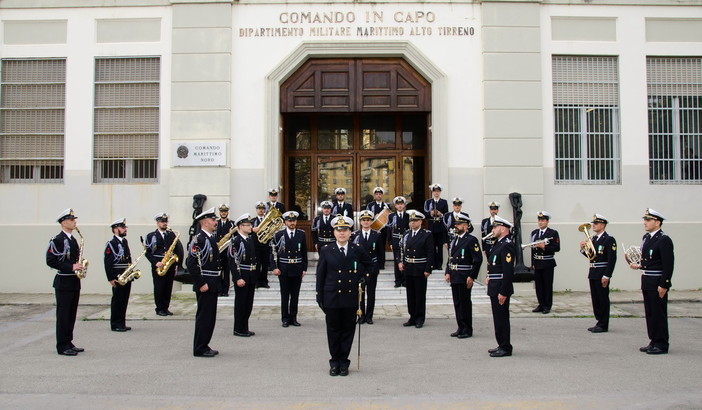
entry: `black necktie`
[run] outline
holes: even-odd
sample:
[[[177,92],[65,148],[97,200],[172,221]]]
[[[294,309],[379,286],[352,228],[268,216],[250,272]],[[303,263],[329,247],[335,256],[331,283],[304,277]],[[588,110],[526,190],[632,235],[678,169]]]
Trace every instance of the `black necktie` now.
[[[368,241],[368,233],[366,232],[365,231],[364,236],[366,241]]]
[[[345,249],[346,248],[342,247],[340,249],[342,256],[345,256]]]
[[[325,216],[324,219],[324,224],[326,225],[328,222],[328,217]]]
[[[291,231],[289,235],[290,240],[294,239],[293,238],[293,232]]]
[[[599,237],[600,236],[596,235],[592,237],[592,241],[593,243],[597,242],[597,241]]]

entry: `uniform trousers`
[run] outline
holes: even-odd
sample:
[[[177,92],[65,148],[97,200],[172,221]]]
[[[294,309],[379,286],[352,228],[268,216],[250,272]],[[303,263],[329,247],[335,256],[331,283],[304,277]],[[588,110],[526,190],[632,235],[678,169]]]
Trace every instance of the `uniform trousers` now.
[[[226,252],[220,253],[220,260],[222,272],[221,273],[221,295],[228,295],[231,284],[231,273],[229,267],[229,259]]]
[[[255,275],[257,287],[266,286],[269,284],[268,278],[269,262],[270,247],[256,247],[255,252],[257,264],[256,265],[256,275]]]
[[[406,288],[408,312],[410,316],[410,323],[417,324],[422,324],[425,322],[426,302],[427,278],[422,274],[419,276],[406,276]]]
[[[210,350],[209,344],[211,340],[214,331],[216,320],[218,293],[211,291],[205,292],[196,291],[197,307],[195,322],[194,343],[194,347],[193,351],[194,355],[200,355]]]
[[[443,265],[443,254],[445,239],[446,234],[443,232],[438,233],[432,233],[433,238],[434,250],[434,264],[433,269],[441,270]]]
[[[373,317],[376,295],[376,291],[378,276],[377,274],[372,274],[366,278],[365,287],[362,297],[362,302],[361,306],[363,316],[366,320],[374,318]]]
[[[56,344],[57,352],[60,353],[74,346],[72,342],[73,338],[73,334],[79,301],[80,294],[80,290],[55,290],[56,304]]]
[[[668,351],[669,345],[669,337],[667,311],[668,291],[662,299],[659,296],[658,290],[643,290],[643,296],[645,312],[648,337],[654,346],[660,348],[661,350]]]
[[[607,287],[602,287],[601,279],[590,279],[589,281],[594,315],[597,322],[597,326],[603,329],[607,330],[609,321],[610,313],[609,284]]]
[[[249,332],[249,319],[252,312],[255,290],[255,284],[246,282],[245,286],[239,287],[235,282],[234,289],[235,294],[234,313],[234,332],[241,333],[245,333]]]
[[[174,263],[169,269],[164,276],[159,276],[156,272],[156,268],[152,266],[152,274],[154,289],[154,300],[156,308],[156,312],[169,310],[173,285],[175,275],[175,271],[177,268]]]
[[[510,298],[508,297],[503,305],[499,305],[498,296],[490,296],[494,327],[496,340],[499,348],[507,352],[511,353],[513,348],[510,342],[510,323],[509,306]]]
[[[553,293],[554,267],[548,267],[544,268],[536,268],[534,272],[535,290],[539,306],[544,309],[551,309],[552,305]]]
[[[356,316],[356,308],[326,308],[325,312],[326,314],[325,318],[327,327],[327,334],[329,350],[331,357],[329,361],[330,367],[348,368],[350,363],[348,359],[352,346],[355,332]]]
[[[385,269],[386,257],[387,228],[388,227],[383,227],[380,231],[380,236],[378,240],[378,245],[380,249],[378,256],[378,265],[380,269]]]
[[[283,323],[289,323],[297,321],[298,305],[298,301],[302,278],[299,276],[285,276],[281,274],[279,278],[281,294],[281,318]]]
[[[398,262],[396,262],[400,260],[400,253],[396,245],[393,248],[393,256],[394,254],[393,264],[395,280],[395,286],[405,286],[405,276],[404,272],[400,270],[398,266]]]
[[[451,288],[456,319],[458,327],[458,333],[471,335],[473,334],[472,319],[472,307],[471,294],[472,288],[467,288],[464,282],[461,284],[452,284]]]
[[[131,281],[123,286],[115,282],[116,286],[112,288],[111,311],[111,316],[110,321],[111,329],[122,328],[126,327],[126,312],[131,289]]]

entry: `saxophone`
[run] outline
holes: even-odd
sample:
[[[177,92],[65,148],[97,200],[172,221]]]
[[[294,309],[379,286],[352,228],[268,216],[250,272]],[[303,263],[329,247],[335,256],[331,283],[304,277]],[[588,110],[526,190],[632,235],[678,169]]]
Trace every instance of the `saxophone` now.
[[[117,281],[119,284],[123,286],[133,280],[141,278],[141,271],[135,268],[140,260],[145,254],[147,250],[145,246],[143,241],[143,237],[140,237],[142,245],[144,249],[137,259],[128,266],[123,273],[118,276]]]
[[[84,279],[87,275],[87,273],[89,262],[88,260],[84,258],[84,238],[80,231],[77,226],[75,229],[80,237],[79,252],[78,262],[82,264],[83,268],[73,271],[79,279]]]
[[[232,235],[238,231],[238,227],[233,227],[230,231],[221,238],[217,243],[218,249],[220,253],[224,251],[229,245],[230,244]]]
[[[157,276],[163,276],[167,273],[169,269],[174,263],[179,262],[179,258],[174,252],[176,246],[179,240],[180,232],[172,230],[177,234],[174,240],[166,252],[161,262],[164,266],[156,269]]]

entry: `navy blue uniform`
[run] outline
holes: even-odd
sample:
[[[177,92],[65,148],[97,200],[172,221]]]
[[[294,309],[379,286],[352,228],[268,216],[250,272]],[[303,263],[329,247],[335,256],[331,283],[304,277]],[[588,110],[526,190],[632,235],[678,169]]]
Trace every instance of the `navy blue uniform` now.
[[[279,269],[281,273],[279,277],[281,292],[281,319],[284,324],[288,324],[297,323],[298,302],[303,273],[307,271],[307,264],[308,266],[305,232],[299,229],[295,230],[292,239],[289,235],[287,228],[279,231],[275,234],[271,246],[276,248],[271,254],[270,265],[272,269]]]
[[[104,263],[106,275],[108,281],[116,280],[132,262],[130,250],[127,239],[114,236],[111,240],[107,242],[104,252]],[[131,281],[123,285],[117,284],[112,288],[111,311],[110,325],[112,330],[118,329],[122,329],[126,327],[126,312],[131,289]]]
[[[404,210],[401,214],[397,212],[391,213],[388,218],[387,229],[387,239],[392,247],[394,262],[395,287],[404,286],[405,282],[404,273],[399,270],[398,265],[401,261],[400,254],[401,256],[401,240],[405,233],[409,228],[409,216]]]
[[[531,264],[534,271],[535,289],[538,302],[538,310],[550,310],[552,306],[553,294],[554,269],[556,265],[555,257],[555,253],[560,251],[560,239],[557,231],[547,227],[542,235],[539,228],[531,232],[530,242],[549,238],[549,242],[545,245],[545,249],[531,247]]]
[[[667,313],[668,291],[661,299],[658,292],[658,287],[670,290],[674,264],[674,247],[671,238],[659,229],[651,238],[649,233],[644,236],[641,248],[642,258],[641,265],[642,274],[641,279],[641,287],[643,295],[647,329],[651,347],[657,347],[663,351],[667,352],[669,347],[669,335]]]
[[[510,324],[509,307],[510,297],[514,292],[513,288],[514,268],[516,249],[513,242],[507,237],[503,237],[493,245],[487,261],[488,283],[488,295],[491,300],[491,304],[496,340],[499,348],[511,354],[512,350],[512,346],[510,342]],[[507,298],[504,304],[500,305],[498,299],[498,295],[506,296]]]
[[[379,230],[380,236],[378,245],[380,248],[378,263],[380,269],[384,269],[386,260],[385,250],[387,241],[388,231],[387,220],[386,225]],[[367,204],[366,209],[373,212],[374,218],[385,209],[391,210],[389,203],[372,201]]]
[[[331,221],[335,216],[330,214],[329,216],[320,215],[315,218],[312,224],[311,231],[312,239],[318,250],[321,250],[322,247],[328,244],[335,242],[336,240],[333,233],[334,229],[331,225]]]
[[[235,296],[234,313],[234,332],[245,334],[249,333],[249,328],[248,324],[253,305],[256,282],[256,265],[257,263],[255,245],[255,240],[250,234],[246,240],[241,234],[235,234],[228,250],[229,265],[234,285]],[[246,284],[242,287],[237,285],[238,279],[242,279]]]
[[[363,299],[361,309],[362,307],[363,321],[372,320],[374,311],[377,282],[380,268],[380,254],[385,252],[381,249],[380,244],[381,234],[377,231],[370,229],[367,233],[362,230],[354,232],[351,237],[350,242],[359,245],[367,254],[371,261],[371,265],[367,267],[364,273],[365,281],[365,291],[362,297]]]
[[[372,268],[372,263],[368,254],[360,245],[348,242],[343,256],[336,242],[320,249],[316,275],[316,282],[317,302],[324,311],[326,316],[327,334],[329,349],[331,357],[329,362],[331,367],[348,368],[350,362],[348,358],[351,348],[355,331],[356,315],[358,304],[358,289],[359,283],[365,272]]]
[[[424,210],[426,217],[428,220],[428,230],[432,233],[433,239],[434,255],[432,269],[443,269],[443,246],[447,239],[447,230],[442,217],[448,213],[448,202],[442,198],[437,199],[431,198],[425,201],[424,206]],[[441,216],[432,217],[432,211],[437,211],[441,213]]]
[[[333,199],[332,204],[332,210],[331,215],[334,216],[339,215],[346,216],[352,218],[354,217],[352,205],[350,203],[346,202],[341,203]]]
[[[53,285],[55,290],[56,306],[56,347],[58,354],[74,347],[72,340],[80,294],[81,284],[80,280],[73,271],[73,264],[78,263],[79,255],[79,244],[73,235],[69,236],[63,231],[50,239],[46,255],[46,265],[56,270]]]
[[[592,240],[596,253],[595,259],[590,262],[590,266],[588,274],[594,315],[597,322],[596,326],[608,331],[608,326],[610,313],[609,282],[606,287],[602,287],[602,281],[603,275],[611,279],[617,260],[617,247],[615,238],[604,232],[602,234],[593,236]],[[582,249],[581,253],[587,257]]]
[[[218,296],[221,291],[221,273],[220,254],[214,234],[210,236],[202,229],[189,245],[189,253],[186,261],[186,265],[193,281],[193,290],[196,294],[197,304],[193,350],[194,356],[199,356],[211,350],[209,346],[216,322],[217,304]],[[208,285],[207,291],[203,292],[199,289],[206,284]]]
[[[228,296],[229,289],[231,286],[229,266],[229,259],[227,256],[227,251],[223,250],[220,254],[221,272],[222,270],[221,281],[221,289],[220,296]],[[217,240],[222,238],[234,228],[234,222],[228,219],[226,220],[219,219],[217,222],[216,235],[217,233]]]
[[[490,217],[484,218],[481,222],[481,233],[482,237],[486,237],[487,235],[491,233],[493,224],[492,226],[493,219]],[[487,256],[490,254],[491,249],[495,242],[494,238],[489,238],[491,239],[482,240],[483,253]]]
[[[408,323],[421,327],[425,323],[426,309],[426,301],[427,279],[425,272],[431,273],[433,264],[434,250],[433,236],[431,232],[425,229],[419,229],[415,234],[410,230],[403,236],[402,251],[406,284],[408,312],[410,316]]]
[[[450,281],[453,301],[457,324],[457,333],[472,336],[473,332],[472,321],[472,305],[471,294],[472,288],[467,288],[467,278],[477,279],[483,258],[479,245],[478,239],[466,232],[462,236],[457,236],[450,241],[449,246],[448,259],[445,274],[450,275]]]
[[[182,244],[178,241],[173,252],[178,256],[178,262],[174,263],[163,276],[158,276],[156,264],[162,261],[166,252],[176,239],[176,234],[171,230],[167,230],[163,234],[158,229],[147,234],[145,240],[146,252],[145,256],[151,262],[151,269],[154,287],[154,300],[156,308],[156,312],[168,311],[170,304],[173,284],[178,265],[183,263],[184,259],[184,252]]]

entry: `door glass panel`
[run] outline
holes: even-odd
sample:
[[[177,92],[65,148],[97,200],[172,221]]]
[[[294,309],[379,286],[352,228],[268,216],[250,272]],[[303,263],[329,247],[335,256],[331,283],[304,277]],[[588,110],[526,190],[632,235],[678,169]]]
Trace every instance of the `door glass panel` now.
[[[344,201],[353,204],[353,163],[351,157],[334,157],[320,156],[317,160],[318,171],[317,182],[317,197],[320,202],[324,200],[330,200],[334,198],[334,190],[338,187],[342,187],[346,189],[347,193]]]
[[[395,117],[392,115],[366,115],[361,117],[361,149],[395,149]]]
[[[303,220],[308,220],[313,213],[311,199],[311,157],[290,157],[288,163],[289,199],[287,202],[288,210],[292,210],[297,211],[300,215],[298,219]]]
[[[424,191],[425,182],[424,177],[424,157],[420,156],[404,156],[402,162],[402,175],[403,179],[402,194],[408,201],[407,209],[423,210]]]
[[[385,189],[384,202],[390,202],[395,196],[396,188],[395,184],[396,172],[396,160],[393,155],[392,157],[366,157],[361,159],[360,166],[360,184],[361,206],[364,210],[366,205],[374,200],[373,194],[373,190],[377,185]]]
[[[409,114],[402,116],[402,149],[411,150],[421,150],[425,149],[425,144],[427,137],[427,114]]]
[[[307,150],[311,149],[310,116],[288,116],[286,120],[286,130],[287,150]]]
[[[318,149],[323,150],[349,150],[353,148],[352,118],[349,116],[342,116],[334,115],[332,116],[320,116],[318,120],[318,132],[317,136],[318,142]]]

